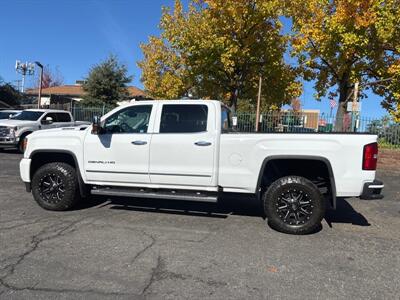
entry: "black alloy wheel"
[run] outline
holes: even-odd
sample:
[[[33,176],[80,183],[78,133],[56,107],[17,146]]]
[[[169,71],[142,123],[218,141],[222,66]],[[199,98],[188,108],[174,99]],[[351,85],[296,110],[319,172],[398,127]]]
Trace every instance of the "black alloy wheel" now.
[[[73,166],[60,162],[54,162],[52,163],[48,163],[39,168],[34,174],[32,180],[32,193],[36,202],[44,209],[58,211],[67,210],[73,207],[80,199],[79,186],[77,177],[77,173]]]
[[[287,176],[278,179],[269,186],[263,196],[263,200],[264,212],[268,220],[268,223],[272,228],[281,232],[292,234],[307,234],[315,232],[321,226],[321,222],[325,214],[326,205],[324,197],[319,190],[316,185],[306,178],[298,176]]]
[[[307,193],[301,190],[294,188],[283,191],[276,202],[276,209],[281,220],[285,223],[290,225],[294,225],[305,224],[309,220],[313,213],[313,200]]]
[[[65,187],[63,179],[58,175],[54,174],[44,174],[44,175],[40,180],[39,189],[40,191],[40,195],[44,201],[53,204],[59,203],[63,198],[65,194]]]

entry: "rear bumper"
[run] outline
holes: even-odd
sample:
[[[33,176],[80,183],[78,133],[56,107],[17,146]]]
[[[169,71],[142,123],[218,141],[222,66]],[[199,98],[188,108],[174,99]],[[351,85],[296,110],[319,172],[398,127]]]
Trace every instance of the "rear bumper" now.
[[[384,187],[383,181],[377,180],[376,179],[372,182],[368,182],[364,184],[363,191],[361,195],[360,194],[360,199],[367,200],[375,200],[382,199],[385,195],[381,194],[382,190]]]

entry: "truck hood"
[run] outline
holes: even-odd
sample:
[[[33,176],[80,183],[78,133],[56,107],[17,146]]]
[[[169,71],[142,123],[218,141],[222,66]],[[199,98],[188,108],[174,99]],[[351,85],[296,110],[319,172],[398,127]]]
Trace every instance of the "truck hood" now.
[[[24,156],[29,158],[33,150],[53,150],[62,151],[74,149],[73,151],[76,151],[76,149],[81,149],[83,144],[84,138],[90,128],[85,128],[88,126],[78,126],[76,127],[72,127],[58,128],[42,130],[35,131],[29,135],[28,134],[27,141],[28,139],[27,147]]]
[[[78,131],[83,131],[89,126],[87,125],[78,125],[80,126],[75,126],[56,128],[48,129],[36,131],[31,134],[31,136],[39,137],[40,136],[47,136],[56,134],[58,136],[65,135],[63,136],[68,136],[72,133]]]
[[[0,120],[0,126],[5,126],[9,127],[22,126],[26,127],[30,126],[37,125],[37,121],[30,121],[20,120],[7,119],[3,120]]]

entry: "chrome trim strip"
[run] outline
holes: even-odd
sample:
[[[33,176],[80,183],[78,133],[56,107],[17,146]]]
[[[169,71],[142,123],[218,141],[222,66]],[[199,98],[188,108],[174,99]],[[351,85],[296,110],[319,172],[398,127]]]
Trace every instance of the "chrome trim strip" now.
[[[184,174],[168,173],[148,173],[151,175],[157,175],[164,176],[162,175],[171,176],[187,176],[191,177],[189,176],[198,177],[213,177],[210,175],[194,174]]]
[[[368,188],[375,189],[380,189],[384,188],[384,185],[369,185]]]
[[[166,173],[157,173],[137,172],[131,172],[115,171],[95,170],[86,170],[86,172],[93,173],[103,173],[122,174],[129,174],[136,175],[134,174],[141,175],[147,175],[166,176],[178,176],[197,177],[212,177],[211,175],[193,174],[186,174]]]
[[[120,174],[130,174],[145,175],[149,175],[149,173],[147,172],[129,172],[117,171],[113,171],[97,170],[86,170],[86,172],[93,173],[103,173]]]

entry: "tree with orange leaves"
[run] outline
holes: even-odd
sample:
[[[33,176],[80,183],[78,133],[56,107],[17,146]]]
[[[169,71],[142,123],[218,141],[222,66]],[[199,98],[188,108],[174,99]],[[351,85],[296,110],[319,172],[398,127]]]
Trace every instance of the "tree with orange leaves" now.
[[[338,96],[339,100],[337,119],[343,119],[346,109],[347,102],[351,101],[354,83],[360,82],[361,97],[367,88],[384,97],[381,104],[394,116],[400,120],[400,0],[394,0],[301,0],[287,2],[287,14],[293,19],[292,55],[297,57],[302,68],[305,79],[315,80],[316,98],[320,98],[327,95],[334,97]],[[338,121],[336,130],[341,130],[341,125]]]
[[[236,111],[238,99],[256,99],[259,76],[263,76],[263,97],[265,103],[276,104],[289,103],[291,99],[298,96],[301,92],[301,85],[296,79],[297,74],[295,69],[284,62],[283,56],[287,46],[287,39],[281,32],[282,25],[279,19],[279,14],[281,6],[279,0],[245,0],[241,1],[233,0],[192,0],[189,5],[188,11],[184,11],[181,2],[177,0],[173,10],[164,7],[160,24],[161,32],[161,37],[150,37],[149,43],[141,45],[144,55],[144,59],[138,63],[142,70],[142,80],[148,93],[156,98],[178,98],[186,93],[190,93],[197,97],[220,99],[224,100]]]

